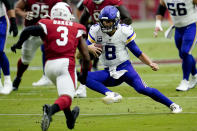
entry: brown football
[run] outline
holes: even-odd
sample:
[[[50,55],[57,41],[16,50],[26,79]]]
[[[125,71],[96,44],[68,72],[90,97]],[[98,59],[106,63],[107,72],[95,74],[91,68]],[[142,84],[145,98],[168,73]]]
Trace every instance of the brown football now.
[[[101,48],[103,48],[102,44],[94,44],[94,46],[100,48],[102,50],[104,50]],[[98,56],[102,55],[100,54],[102,53],[98,53],[97,51]],[[101,51],[101,52],[102,52],[103,51]]]
[[[94,46],[102,49],[103,48],[102,44],[94,44]]]

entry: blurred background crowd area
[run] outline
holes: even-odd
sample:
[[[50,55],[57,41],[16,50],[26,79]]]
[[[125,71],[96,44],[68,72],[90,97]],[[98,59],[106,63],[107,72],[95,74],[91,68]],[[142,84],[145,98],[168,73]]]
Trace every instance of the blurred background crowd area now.
[[[159,0],[122,0],[124,5],[128,10],[133,20],[136,21],[153,20],[155,19],[155,15],[159,2]],[[68,3],[72,6],[73,12],[77,19],[80,15],[82,11],[80,11],[77,9],[77,5],[80,0],[68,0]],[[23,23],[23,19],[18,16],[17,17],[17,21],[18,25],[22,25]],[[15,0],[16,3],[17,0]]]

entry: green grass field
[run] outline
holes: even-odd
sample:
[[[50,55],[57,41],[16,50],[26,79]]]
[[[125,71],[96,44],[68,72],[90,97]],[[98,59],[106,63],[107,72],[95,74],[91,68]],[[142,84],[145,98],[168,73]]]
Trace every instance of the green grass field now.
[[[77,105],[80,107],[80,114],[73,131],[159,131],[197,131],[197,87],[186,92],[179,92],[175,91],[176,85],[177,87],[182,77],[181,64],[160,64],[160,70],[156,72],[152,71],[147,65],[134,65],[144,81],[148,85],[159,90],[171,99],[176,103],[181,105],[183,109],[182,114],[171,114],[170,109],[159,103],[158,103],[147,97],[136,93],[135,90],[125,84],[123,84],[117,87],[109,88],[112,90],[120,93],[123,97],[122,103],[116,103],[109,105],[102,104],[101,98],[104,96],[91,90],[87,89],[88,98],[78,98],[74,99],[72,106],[73,107]],[[58,97],[55,86],[41,87],[33,87],[32,82],[39,80],[42,75],[41,60],[41,52],[38,50],[34,59],[30,65],[29,70],[25,72],[20,86],[18,92],[12,92],[9,96],[0,95],[0,131],[41,131],[40,124],[42,116],[42,104],[53,104],[54,100]],[[135,31],[137,34],[136,41],[141,49],[154,60],[178,59],[178,53],[175,47],[173,40],[168,40],[164,38],[162,33],[160,33],[158,38],[153,38],[153,27],[151,24],[144,28],[140,28],[145,23],[136,23],[137,24],[133,24]],[[12,38],[10,35],[7,42],[6,52],[10,61],[12,81],[16,73],[16,67],[17,61],[20,56],[20,51],[15,54],[10,51],[10,46],[19,38]],[[66,126],[65,118],[62,112],[60,112],[53,116],[53,121],[49,127],[49,131],[64,131],[68,130]],[[197,49],[193,49],[194,56],[197,57]],[[133,61],[138,61],[134,56],[130,56]]]

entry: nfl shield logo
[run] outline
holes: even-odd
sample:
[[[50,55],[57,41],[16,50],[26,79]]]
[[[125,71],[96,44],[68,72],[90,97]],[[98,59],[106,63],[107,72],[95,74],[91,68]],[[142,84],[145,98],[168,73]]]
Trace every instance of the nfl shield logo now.
[[[102,42],[102,36],[97,36],[97,40],[98,42]]]

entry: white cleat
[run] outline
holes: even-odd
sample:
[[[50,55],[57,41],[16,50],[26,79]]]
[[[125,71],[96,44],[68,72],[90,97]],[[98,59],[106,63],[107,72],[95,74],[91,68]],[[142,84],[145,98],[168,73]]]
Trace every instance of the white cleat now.
[[[188,81],[184,79],[185,80],[182,80],[180,84],[176,89],[176,91],[187,91],[189,88],[189,81]]]
[[[52,82],[49,78],[44,75],[43,75],[39,81],[35,82],[32,83],[32,86],[45,86],[52,85]]]
[[[0,93],[2,89],[3,91],[3,86],[0,78]]]
[[[106,104],[110,104],[120,102],[122,100],[122,96],[119,94],[115,92],[106,92],[106,96],[102,98],[103,102]]]
[[[82,98],[86,98],[87,96],[86,90],[86,86],[81,84],[80,84],[78,88],[75,93],[75,96],[73,97]]]
[[[5,88],[1,89],[0,94],[2,94],[7,95],[11,93],[13,89],[12,84],[10,77],[11,76],[4,76],[4,80],[5,78],[4,83],[4,87]]]
[[[191,76],[191,80],[189,82],[189,89],[190,89],[194,88],[197,84],[197,74],[193,76]]]
[[[170,108],[173,114],[174,112],[174,114],[181,113],[182,112],[182,108],[178,105],[174,103],[173,102],[170,106]]]

